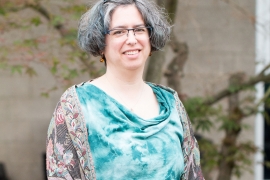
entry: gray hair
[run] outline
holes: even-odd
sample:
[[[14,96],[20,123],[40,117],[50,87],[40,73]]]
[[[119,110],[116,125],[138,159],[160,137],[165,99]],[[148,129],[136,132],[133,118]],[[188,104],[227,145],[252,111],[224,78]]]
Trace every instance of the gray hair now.
[[[134,4],[141,14],[146,26],[152,26],[150,42],[151,46],[151,51],[157,51],[163,48],[170,36],[171,28],[167,14],[164,9],[157,6],[153,1],[149,0],[99,0],[93,7],[84,14],[82,16],[79,23],[78,32],[78,43],[81,48],[85,51],[95,56],[101,55],[106,45],[105,42],[105,36],[107,31],[109,30],[111,19],[112,14],[117,7],[122,6],[130,5]]]

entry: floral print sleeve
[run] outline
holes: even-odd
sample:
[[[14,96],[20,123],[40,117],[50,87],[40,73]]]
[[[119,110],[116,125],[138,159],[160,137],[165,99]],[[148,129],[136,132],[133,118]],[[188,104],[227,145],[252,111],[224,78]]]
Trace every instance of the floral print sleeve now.
[[[73,172],[79,172],[79,163],[77,159],[75,150],[72,144],[71,138],[69,136],[67,127],[65,123],[65,118],[62,109],[60,101],[56,108],[48,130],[47,147],[47,153],[46,151],[47,159],[46,163],[47,169],[47,175],[49,180],[57,179],[65,179],[69,180],[76,179],[81,179],[79,174]]]
[[[85,140],[85,134],[87,134],[87,129],[82,125],[84,125],[82,117],[79,112],[80,111],[79,106],[75,92],[75,85],[66,91],[62,96],[60,101],[57,105],[48,129],[46,144],[47,144],[46,157],[46,162],[47,174],[48,180],[93,180],[95,179],[93,171],[89,162],[89,146]]]
[[[179,113],[180,119],[182,123],[184,132],[184,140],[182,144],[182,149],[184,156],[185,169],[183,174],[181,180],[204,180],[204,179],[200,165],[200,153],[198,144],[196,139],[194,135],[190,120],[182,103],[179,98],[177,93],[175,92],[174,96],[175,96],[176,101],[176,105]]]

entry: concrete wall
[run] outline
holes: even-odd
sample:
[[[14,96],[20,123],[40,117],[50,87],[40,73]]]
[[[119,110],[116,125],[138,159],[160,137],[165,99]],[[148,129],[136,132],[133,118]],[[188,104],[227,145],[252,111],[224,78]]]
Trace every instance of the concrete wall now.
[[[49,123],[56,104],[65,88],[51,92],[49,98],[42,97],[41,93],[55,86],[58,82],[52,75],[46,65],[47,57],[53,58],[54,57],[67,62],[66,54],[70,49],[60,46],[58,42],[60,36],[58,32],[51,27],[47,22],[45,18],[41,18],[43,23],[38,26],[33,26],[29,28],[26,26],[29,19],[37,17],[37,13],[30,9],[24,9],[24,10],[10,14],[6,17],[0,16],[0,23],[7,21],[19,23],[22,22],[26,27],[19,31],[14,28],[6,30],[0,34],[1,43],[0,44],[0,49],[9,48],[9,53],[7,57],[13,62],[22,59],[31,61],[30,64],[36,71],[38,75],[30,78],[28,75],[11,74],[10,70],[0,70],[0,130],[0,162],[4,164],[9,180],[41,180],[45,179],[44,159],[43,157],[46,147],[46,136]],[[43,62],[37,62],[37,58],[33,55],[29,54],[30,49],[21,49],[20,47],[14,46],[14,42],[18,42],[30,38],[41,38],[45,37],[46,41],[38,46],[37,51],[49,53],[49,56],[44,56]],[[55,12],[53,5],[56,4],[52,2],[52,7],[45,3],[44,6],[48,6],[50,11]],[[80,82],[88,78],[82,77],[74,81]],[[77,23],[69,23],[75,28]]]
[[[254,26],[249,18],[232,5],[229,5],[220,0],[179,0],[179,3],[175,27],[175,31],[179,40],[187,42],[190,50],[189,57],[184,69],[185,75],[183,79],[183,90],[188,96],[213,94],[227,85],[228,78],[230,74],[236,71],[244,71],[249,75],[253,75],[255,66],[254,61]],[[49,98],[42,98],[39,93],[45,88],[51,87],[55,84],[55,80],[47,69],[40,64],[34,63],[39,75],[30,79],[26,76],[12,75],[8,72],[0,71],[0,137],[0,162],[4,162],[10,180],[43,180],[43,168],[42,155],[45,151],[45,141],[47,128],[54,108],[63,90],[59,90],[51,93]],[[56,52],[54,53],[60,57],[66,50],[57,47],[57,32],[49,28],[45,24],[41,26],[31,28],[29,32],[24,34],[18,34],[16,30],[8,31],[4,33],[0,34],[0,37],[7,40],[0,44],[0,48],[4,46],[12,46],[12,39],[21,38],[25,38],[25,36],[39,36],[46,33],[50,38],[46,46],[55,46]],[[232,2],[236,3],[246,11],[248,15],[254,16],[255,2],[251,0],[239,0]],[[28,10],[25,12],[19,12],[15,15],[18,19],[24,15],[31,15],[32,11]],[[217,132],[212,132],[205,135],[209,137],[213,136],[222,138],[223,135]],[[254,135],[252,129],[247,133],[242,136],[252,140]],[[242,179],[248,180],[253,178],[252,174],[246,173]],[[168,62],[171,59],[172,53],[167,53]],[[78,83],[87,79],[83,77],[77,80]],[[249,118],[249,124],[253,124],[253,118]],[[166,83],[165,78],[162,82]]]
[[[253,22],[247,16],[242,13],[232,5],[229,5],[220,0],[208,0],[198,1],[192,0],[190,1],[180,0],[178,10],[176,27],[175,28],[179,40],[183,41],[188,43],[190,52],[188,61],[185,67],[185,78],[183,79],[184,87],[184,92],[193,95],[211,94],[223,88],[227,83],[229,75],[234,72],[240,71],[247,72],[249,76],[254,74],[254,68],[255,64],[254,57],[254,50],[255,30]],[[244,0],[240,1],[233,1],[240,5],[252,17],[254,14],[255,2],[251,0]]]
[[[189,48],[189,57],[184,69],[184,77],[182,81],[183,85],[183,92],[189,96],[211,95],[216,93],[227,86],[229,77],[232,73],[239,72],[245,72],[247,76],[254,75],[255,69],[255,29],[253,20],[255,8],[255,1],[249,0],[244,0],[232,1],[228,4],[220,0],[206,0],[200,1],[192,0],[188,1],[184,0],[180,0],[177,15],[177,20],[175,28],[178,39],[188,44]],[[242,132],[239,140],[249,140],[253,141],[254,135],[254,116],[244,120],[244,122],[251,126],[250,130]],[[218,131],[211,131],[203,136],[213,140],[216,144],[220,144],[224,134]],[[250,180],[254,179],[253,174],[246,171],[241,179]],[[227,100],[225,99],[220,102],[224,106],[226,111]],[[213,173],[211,178],[214,180],[217,174]],[[218,123],[214,124],[218,127]],[[253,165],[250,169],[253,170]]]
[[[1,109],[0,114],[0,162],[4,162],[10,180],[22,180],[33,179],[42,180],[44,171],[43,166],[43,161],[42,156],[45,151],[45,144],[47,127],[57,99],[56,97],[48,99],[40,97],[40,93],[41,87],[44,83],[51,79],[47,76],[30,79],[28,77],[14,76],[10,76],[7,74],[1,72],[1,81],[0,105]],[[40,68],[40,72],[44,69]]]

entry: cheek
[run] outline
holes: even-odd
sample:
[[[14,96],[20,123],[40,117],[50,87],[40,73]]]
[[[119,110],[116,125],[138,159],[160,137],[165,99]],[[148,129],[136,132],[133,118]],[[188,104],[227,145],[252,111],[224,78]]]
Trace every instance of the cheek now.
[[[151,45],[150,39],[148,39],[144,41],[144,45],[149,47],[150,49]]]
[[[109,54],[114,51],[115,51],[115,45],[110,41],[106,41],[105,52],[105,54]]]
[[[121,54],[121,46],[122,48],[121,44],[113,42],[108,42],[110,43],[106,43],[105,51],[104,52],[107,59],[108,60],[114,61],[115,60],[120,58]]]
[[[107,49],[107,52],[111,52],[120,51],[121,47],[122,47],[123,43],[115,41],[106,41],[106,43],[105,52]]]
[[[144,44],[144,46],[147,50],[148,48],[150,52],[151,50],[151,45],[150,40],[147,40],[143,42]]]

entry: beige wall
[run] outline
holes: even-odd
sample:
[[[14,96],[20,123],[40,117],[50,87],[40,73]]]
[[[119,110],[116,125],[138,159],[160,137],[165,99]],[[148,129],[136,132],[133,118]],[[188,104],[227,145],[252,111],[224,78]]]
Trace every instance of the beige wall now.
[[[230,73],[237,71],[243,71],[250,75],[254,74],[254,70],[255,66],[254,61],[254,26],[248,18],[233,7],[219,0],[179,0],[178,12],[176,20],[175,31],[179,40],[187,42],[190,50],[188,61],[184,68],[185,75],[183,82],[183,90],[188,96],[212,94],[226,86]],[[50,98],[44,98],[39,95],[43,88],[54,86],[55,81],[48,69],[39,64],[34,64],[38,70],[39,75],[33,78],[17,75],[12,75],[8,72],[4,72],[0,71],[0,136],[0,161],[5,163],[6,169],[10,180],[42,180],[43,176],[43,172],[42,155],[45,151],[45,141],[48,124],[55,106],[63,90],[59,90],[50,94]],[[65,51],[58,47],[56,41],[58,36],[56,32],[43,25],[31,28],[30,33],[22,34],[17,34],[17,31],[10,31],[0,35],[1,38],[9,39],[28,36],[38,36],[45,33],[50,36],[50,38],[47,45],[60,49],[54,53],[59,56]],[[238,3],[248,12],[252,15],[254,15],[255,2],[251,0],[239,0],[234,2]],[[245,133],[244,137],[247,137],[252,140],[254,135],[253,128],[249,133]],[[213,132],[205,135],[207,136],[222,137],[218,132]],[[245,180],[253,179],[253,175],[246,173],[242,179]],[[17,17],[24,15],[31,15],[31,11],[17,13]],[[1,46],[12,46],[11,42],[7,41],[0,45]],[[169,61],[172,56],[171,52],[166,54]],[[252,126],[254,118],[250,118],[249,122]],[[86,79],[86,77],[77,80],[78,83]],[[165,78],[162,82],[166,83]],[[220,142],[220,139],[215,141]]]
[[[50,117],[57,100],[55,97],[50,99],[41,98],[39,91],[44,84],[43,82],[53,81],[47,76],[30,79],[26,77],[16,76],[10,76],[4,73],[1,73],[0,83],[2,84],[0,92],[0,108],[1,106],[0,115],[0,161],[4,163],[10,180],[24,180],[33,179],[42,180],[43,176],[43,162],[42,155],[45,151],[45,143],[46,133]],[[44,71],[45,70],[39,67],[40,71]]]
[[[230,1],[239,5],[240,9],[232,4],[229,5],[221,0],[209,0],[197,1],[193,0],[189,1],[183,0],[179,1],[176,26],[175,29],[178,35],[178,39],[188,43],[190,54],[184,70],[183,87],[183,92],[189,96],[206,95],[214,94],[228,85],[228,78],[232,73],[241,71],[246,72],[248,76],[253,75],[255,71],[255,28],[251,18],[254,17],[255,9],[255,1],[249,0]],[[251,130],[242,132],[239,140],[249,140],[253,141],[254,135],[254,117],[250,117],[244,121],[251,126]],[[211,140],[219,145],[224,134],[214,130],[203,135]],[[245,172],[241,179],[246,180],[254,180],[253,173]],[[226,107],[227,101],[226,99],[221,102]],[[216,174],[213,174],[212,178],[215,180]],[[251,155],[251,160],[254,160]],[[250,169],[253,170],[253,165]]]
[[[211,94],[226,86],[228,77],[232,72],[241,71],[247,72],[250,76],[254,74],[254,68],[255,64],[254,57],[254,49],[255,31],[254,24],[244,15],[231,5],[231,6],[219,0],[208,0],[198,1],[192,0],[190,1],[180,0],[177,17],[177,21],[175,29],[178,35],[179,40],[183,41],[188,43],[190,52],[188,61],[185,67],[184,90],[187,94],[194,95]],[[248,12],[250,16],[254,16],[255,5],[253,0],[239,0],[234,2],[239,3],[244,10]]]

